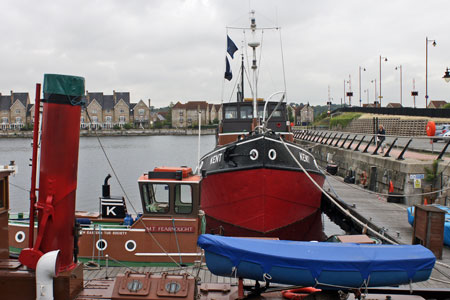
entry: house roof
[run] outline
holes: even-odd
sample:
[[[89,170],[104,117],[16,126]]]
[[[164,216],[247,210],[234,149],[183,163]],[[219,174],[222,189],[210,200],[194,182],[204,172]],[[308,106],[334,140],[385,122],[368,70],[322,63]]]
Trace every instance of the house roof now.
[[[399,103],[388,103],[386,107],[398,108],[402,108],[403,106]]]
[[[103,98],[103,104],[102,106],[103,110],[113,110],[114,108],[114,102],[113,95],[104,95]]]
[[[200,109],[208,110],[208,103],[205,101],[189,101],[185,104],[183,104],[178,101],[178,102],[172,107],[177,109],[196,110],[200,105]]]
[[[103,108],[104,104],[104,96],[102,92],[90,92],[88,93],[89,103],[87,103],[87,106],[95,99]]]
[[[118,102],[122,99],[123,101],[129,105],[130,105],[130,93],[128,92],[115,92],[116,100]]]
[[[10,109],[11,104],[11,100],[10,96],[6,96],[0,95],[0,111],[5,111]]]
[[[130,106],[130,110],[134,109],[137,104],[138,103],[131,103]]]
[[[442,100],[434,100],[430,101],[430,102],[428,106],[429,107],[433,104],[434,107],[439,108],[440,108],[446,104],[447,104],[447,102]]]
[[[18,100],[22,103],[24,107],[27,107],[28,97],[28,93],[13,93],[13,102],[17,101]]]

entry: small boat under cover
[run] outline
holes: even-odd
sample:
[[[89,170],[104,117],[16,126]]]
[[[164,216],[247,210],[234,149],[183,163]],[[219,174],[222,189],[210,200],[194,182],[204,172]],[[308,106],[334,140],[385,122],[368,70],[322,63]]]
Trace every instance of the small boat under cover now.
[[[420,245],[379,245],[344,243],[306,242],[228,237],[204,234],[198,238],[198,245],[205,250],[206,262],[209,270],[218,276],[239,277],[262,281],[303,286],[313,286],[324,289],[372,287],[399,285],[414,282],[424,281],[428,279],[434,266],[436,258],[431,251]]]

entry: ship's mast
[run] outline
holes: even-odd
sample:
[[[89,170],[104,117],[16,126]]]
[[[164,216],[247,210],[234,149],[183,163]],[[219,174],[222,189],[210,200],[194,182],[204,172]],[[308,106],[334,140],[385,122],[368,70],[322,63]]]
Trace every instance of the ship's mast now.
[[[254,18],[255,11],[251,11],[250,13],[251,25],[250,27],[252,31],[252,39],[248,44],[253,50],[253,56],[252,65],[251,67],[253,71],[253,87],[252,91],[253,97],[253,119],[256,120],[258,119],[257,104],[257,66],[256,53],[256,49],[260,44],[256,39],[256,27],[255,16]]]

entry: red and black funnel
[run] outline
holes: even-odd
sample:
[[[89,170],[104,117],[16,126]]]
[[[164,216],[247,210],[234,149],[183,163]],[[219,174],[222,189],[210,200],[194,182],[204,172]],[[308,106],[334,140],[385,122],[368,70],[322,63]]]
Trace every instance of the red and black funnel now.
[[[85,89],[85,80],[81,77],[52,74],[45,74],[43,91],[44,95],[43,104],[39,182],[39,194],[36,206],[38,213],[38,231],[35,243],[32,249],[28,248],[22,251],[19,258],[20,262],[34,269],[38,260],[43,254],[53,250],[60,250],[59,271],[68,270],[75,266],[73,260],[74,238],[75,210],[79,145],[80,120],[82,100]],[[34,140],[34,145],[39,144]]]

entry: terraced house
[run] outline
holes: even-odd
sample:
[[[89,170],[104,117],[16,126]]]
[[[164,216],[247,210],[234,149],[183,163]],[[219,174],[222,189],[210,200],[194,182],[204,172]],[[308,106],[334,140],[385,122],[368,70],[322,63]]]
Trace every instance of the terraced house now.
[[[150,111],[149,108],[141,99],[138,103],[130,103],[130,92],[119,92],[113,91],[113,95],[104,95],[103,92],[88,92],[87,90],[85,99],[86,103],[85,108],[83,108],[81,116],[81,127],[86,129],[89,128],[94,128],[111,129],[118,126],[122,128],[126,124],[134,124],[135,127],[140,128],[149,128]]]
[[[150,122],[150,110],[148,105],[142,99],[137,103],[130,103],[130,92],[119,92],[113,91],[113,95],[104,95],[103,92],[90,92],[86,91],[86,96],[83,97],[85,105],[82,109],[80,125],[82,129],[112,129],[115,127],[122,127],[126,124],[134,125],[135,128],[149,128]],[[34,104],[30,104],[29,93],[15,93],[11,90],[11,95],[0,95],[0,130],[19,130],[25,126],[31,127],[34,123]]]
[[[30,116],[29,110],[31,109],[30,101],[28,93],[16,93],[12,91],[10,95],[0,95],[0,130],[8,130],[10,129],[15,130],[20,129],[27,124],[27,116]]]
[[[222,116],[222,110],[221,105],[213,104],[209,104],[205,101],[189,101],[184,104],[177,102],[172,108],[172,126],[175,127],[181,128],[194,126],[198,126],[199,122],[199,113],[200,111],[201,125],[207,125],[213,123],[214,120],[220,121]]]

